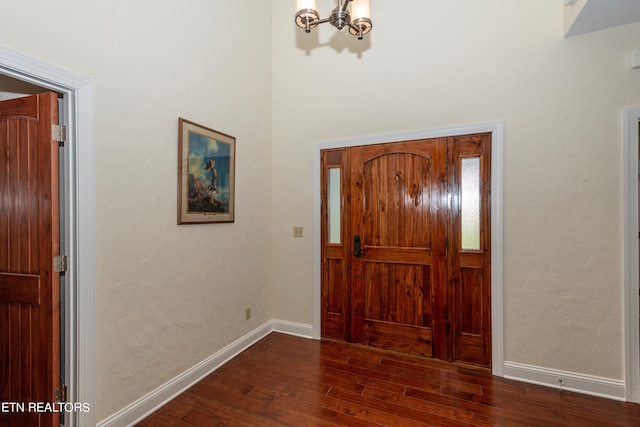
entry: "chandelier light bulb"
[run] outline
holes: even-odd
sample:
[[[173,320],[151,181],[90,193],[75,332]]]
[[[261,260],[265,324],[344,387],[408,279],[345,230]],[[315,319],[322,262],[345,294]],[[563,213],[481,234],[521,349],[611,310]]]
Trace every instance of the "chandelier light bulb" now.
[[[370,0],[353,0],[351,3],[351,18],[354,20],[365,18],[370,19]]]
[[[316,1],[317,0],[296,0],[296,9],[297,11],[305,9],[317,10]]]

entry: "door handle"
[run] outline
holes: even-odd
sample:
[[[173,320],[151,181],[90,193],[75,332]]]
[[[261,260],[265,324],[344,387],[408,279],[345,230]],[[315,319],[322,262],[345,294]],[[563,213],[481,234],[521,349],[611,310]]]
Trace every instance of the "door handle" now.
[[[355,235],[354,238],[354,256],[359,257],[363,255],[361,248],[361,239],[360,235]]]

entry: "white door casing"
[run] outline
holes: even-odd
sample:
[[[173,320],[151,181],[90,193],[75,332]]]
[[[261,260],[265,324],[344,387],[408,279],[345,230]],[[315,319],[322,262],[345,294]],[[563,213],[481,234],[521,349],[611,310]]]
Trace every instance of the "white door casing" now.
[[[622,151],[623,171],[623,236],[624,318],[625,374],[626,400],[632,402],[640,403],[640,328],[639,323],[640,315],[639,292],[639,226],[638,187],[640,169],[639,164],[639,147],[640,107],[623,109],[623,147]]]

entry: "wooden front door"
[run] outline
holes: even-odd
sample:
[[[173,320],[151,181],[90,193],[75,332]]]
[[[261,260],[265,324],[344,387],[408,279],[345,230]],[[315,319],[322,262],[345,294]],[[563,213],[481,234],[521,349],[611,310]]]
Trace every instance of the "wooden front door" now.
[[[59,273],[54,272],[53,261],[59,250],[58,151],[58,143],[52,140],[52,125],[57,124],[57,97],[53,92],[0,102],[0,401],[12,403],[11,410],[0,414],[0,426],[59,426],[59,413],[55,411],[39,412],[30,411],[29,403],[53,403],[55,390],[60,384],[60,342]]]
[[[423,141],[358,147],[351,150],[351,216],[353,239],[360,239],[360,254],[354,253],[352,260],[352,341],[374,346],[432,357],[446,358],[446,354],[437,354],[444,346],[433,345],[433,340],[441,337],[445,327],[446,264],[436,261],[445,258],[445,216],[441,214],[441,205],[446,196],[443,186],[438,184],[446,172],[446,139],[433,139]]]
[[[340,232],[323,231],[322,330],[323,336],[450,361],[490,368],[490,214],[490,134],[481,134],[347,148],[323,152],[323,196],[322,211],[324,228],[335,230],[338,209]],[[331,177],[339,178],[341,183],[332,187]],[[334,196],[339,191],[339,201]]]

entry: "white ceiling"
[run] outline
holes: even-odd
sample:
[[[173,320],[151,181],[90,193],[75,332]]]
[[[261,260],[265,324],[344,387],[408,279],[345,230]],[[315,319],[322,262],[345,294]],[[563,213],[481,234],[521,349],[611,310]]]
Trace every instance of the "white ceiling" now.
[[[566,37],[572,36],[628,24],[636,22],[640,22],[640,0],[587,0],[586,3],[584,1],[578,1],[571,5],[567,5],[567,8],[580,7],[581,3],[585,3],[579,14],[569,29],[566,33]]]

